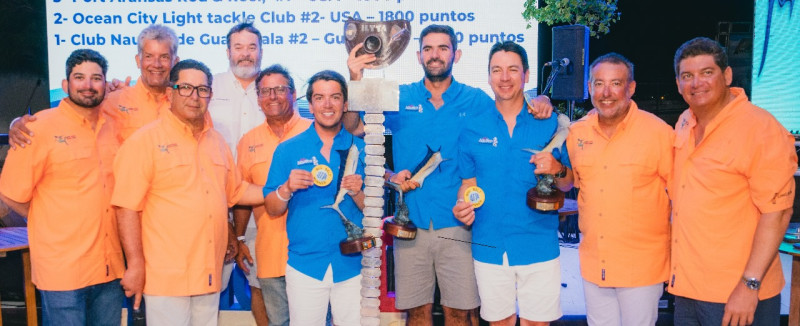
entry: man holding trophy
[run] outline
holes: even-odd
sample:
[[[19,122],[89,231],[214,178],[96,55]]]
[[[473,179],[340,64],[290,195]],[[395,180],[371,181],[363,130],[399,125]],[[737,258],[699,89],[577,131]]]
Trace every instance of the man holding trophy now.
[[[560,298],[560,268],[557,230],[558,220],[557,210],[545,211],[533,210],[526,205],[526,192],[537,183],[536,174],[555,174],[554,185],[562,191],[568,191],[572,186],[571,166],[564,146],[558,146],[556,152],[540,151],[547,147],[559,127],[556,115],[540,121],[527,112],[523,90],[529,76],[526,50],[514,42],[495,43],[490,52],[489,82],[495,95],[495,102],[482,108],[483,113],[466,123],[458,139],[460,150],[458,157],[459,174],[462,179],[457,201],[452,210],[455,217],[464,224],[472,226],[472,253],[481,303],[481,317],[495,325],[512,325],[516,322],[517,304],[522,325],[544,325],[561,317]],[[483,194],[477,201],[463,198],[471,192]],[[539,152],[531,157],[530,149]]]
[[[363,161],[358,157],[358,151],[363,152],[364,142],[342,128],[341,119],[347,108],[347,83],[340,74],[332,71],[322,71],[311,77],[306,95],[309,101],[309,108],[314,117],[314,123],[307,130],[279,145],[276,149],[264,189],[266,212],[272,216],[279,216],[288,210],[286,229],[289,241],[289,254],[285,277],[291,325],[325,325],[329,303],[334,325],[360,325],[361,255],[357,253],[346,255],[340,252],[340,240],[347,234],[349,239],[353,230],[360,232],[364,195],[362,188]],[[353,174],[341,176],[348,170],[340,164],[344,155],[347,161],[357,160]],[[341,197],[338,190],[344,190],[348,193]],[[356,158],[351,158],[348,152],[356,152]],[[342,180],[338,185],[332,180]],[[342,221],[350,220],[344,227]],[[350,151],[353,146],[358,149]]]

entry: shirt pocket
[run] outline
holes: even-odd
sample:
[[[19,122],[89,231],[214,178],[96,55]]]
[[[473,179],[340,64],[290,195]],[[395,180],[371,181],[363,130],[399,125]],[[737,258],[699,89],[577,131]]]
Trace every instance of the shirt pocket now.
[[[622,157],[618,168],[620,173],[622,181],[629,183],[632,188],[643,187],[652,180],[651,176],[657,172],[657,165],[655,153],[649,152],[643,144],[637,144],[628,150],[626,154]]]

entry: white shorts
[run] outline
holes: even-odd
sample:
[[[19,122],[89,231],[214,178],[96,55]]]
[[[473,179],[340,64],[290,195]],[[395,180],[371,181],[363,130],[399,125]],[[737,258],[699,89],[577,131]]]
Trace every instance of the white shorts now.
[[[287,265],[286,270],[286,291],[289,305],[290,325],[295,326],[325,326],[326,322],[329,303],[334,326],[360,326],[361,294],[361,274],[347,280],[336,283],[332,281],[332,270],[329,266],[322,281],[318,280],[306,275]]]
[[[591,282],[583,280],[586,303],[586,315],[588,325],[655,325],[658,317],[658,303],[665,287],[663,283],[658,283],[650,286],[632,287],[601,287]]]
[[[559,319],[562,315],[560,304],[561,280],[561,274],[559,258],[544,262],[518,266],[509,266],[505,253],[502,265],[490,264],[474,261],[475,271],[481,303],[481,317],[490,322],[502,320],[517,313],[518,308],[520,318],[531,321],[547,322]]]
[[[146,316],[146,321],[149,326],[214,326],[218,325],[219,300],[220,292],[210,293],[210,294],[190,296],[162,296],[144,295]]]

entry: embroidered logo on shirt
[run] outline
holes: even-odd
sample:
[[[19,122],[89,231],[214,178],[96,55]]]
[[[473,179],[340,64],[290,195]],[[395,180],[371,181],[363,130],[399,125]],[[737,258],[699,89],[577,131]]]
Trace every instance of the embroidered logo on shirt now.
[[[309,164],[313,163],[314,166],[318,165],[318,161],[316,157],[314,156],[313,155],[311,159],[303,158],[297,161],[297,165],[299,166],[302,165]]]
[[[424,112],[423,111],[423,107],[422,104],[417,104],[419,105],[407,105],[405,108],[405,110],[413,111],[417,111],[420,113]]]
[[[683,119],[682,120],[680,125],[680,129],[682,129],[688,124],[688,120],[685,118]]]
[[[263,144],[258,144],[256,145],[251,145],[248,147],[248,151],[251,152],[255,152],[257,148],[263,147]]]
[[[483,137],[479,139],[478,142],[484,144],[490,144],[494,147],[497,147],[498,142],[497,137],[490,138],[486,137]]]
[[[582,149],[584,149],[584,145],[589,145],[593,144],[593,141],[589,140],[585,140],[580,138],[577,139],[578,143],[577,146]]]
[[[127,107],[120,105],[119,106],[119,111],[121,112],[130,114],[131,111],[135,111],[134,112],[138,111],[138,109],[133,107]]]
[[[166,144],[158,145],[159,151],[162,152],[170,154],[170,148],[174,148],[178,146],[176,143],[172,143],[170,144]]]
[[[77,138],[75,135],[71,135],[69,136],[54,136],[56,142],[58,143],[62,143],[68,145],[69,145],[68,140],[76,139]]]
[[[786,197],[792,195],[792,190],[788,190],[787,192],[782,194],[778,193],[775,193],[771,201],[773,205],[774,204],[777,204],[777,199],[784,197]]]
[[[465,112],[459,112],[458,115],[459,118],[465,118],[467,115],[467,113]]]

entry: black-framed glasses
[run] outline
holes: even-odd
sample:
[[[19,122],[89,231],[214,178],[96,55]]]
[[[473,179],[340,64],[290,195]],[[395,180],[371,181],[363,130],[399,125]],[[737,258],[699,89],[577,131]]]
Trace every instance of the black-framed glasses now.
[[[198,86],[194,86],[189,84],[177,84],[172,86],[172,88],[177,90],[179,95],[186,97],[190,97],[196,89],[199,97],[203,98],[207,98],[211,97],[212,93],[211,87],[203,85]]]
[[[284,85],[279,85],[281,86],[271,87],[267,87],[261,88],[257,90],[257,95],[260,97],[268,97],[273,92],[275,92],[276,96],[285,96],[292,88],[288,86]]]

